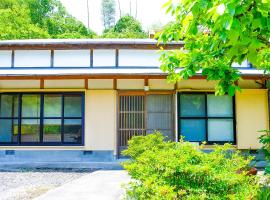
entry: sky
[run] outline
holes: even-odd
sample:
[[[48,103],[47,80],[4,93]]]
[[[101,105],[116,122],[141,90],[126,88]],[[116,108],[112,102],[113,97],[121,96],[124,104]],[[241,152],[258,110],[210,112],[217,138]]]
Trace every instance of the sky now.
[[[151,29],[152,25],[163,25],[170,21],[171,17],[165,14],[165,10],[161,8],[163,4],[167,2],[167,0],[137,0],[137,18],[142,24],[144,29],[147,30]],[[86,26],[88,25],[87,4],[87,0],[60,0],[66,8],[68,12],[79,20],[83,22]],[[90,21],[89,25],[92,30],[99,34],[103,32],[103,25],[101,11],[101,0],[89,0],[89,11]],[[136,10],[136,0],[119,0],[122,13],[122,15],[130,13],[130,6],[131,8],[131,12],[132,16],[135,16]],[[119,19],[120,14],[119,13],[118,4],[118,0],[116,0],[116,20]],[[131,1],[131,6],[129,5]]]

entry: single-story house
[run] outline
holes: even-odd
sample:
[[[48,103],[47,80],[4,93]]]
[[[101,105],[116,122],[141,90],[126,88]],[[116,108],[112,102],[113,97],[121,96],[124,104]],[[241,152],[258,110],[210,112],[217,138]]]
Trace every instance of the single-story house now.
[[[214,95],[215,82],[208,82],[200,73],[190,79],[171,83],[166,80],[166,74],[159,69],[159,50],[161,46],[166,50],[178,49],[182,47],[182,43],[157,44],[156,40],[146,39],[83,39],[73,40],[69,39],[57,40],[24,40],[0,41],[0,162],[23,161],[77,161],[108,162],[118,160],[122,149],[126,148],[128,140],[135,135],[145,135],[156,130],[161,131],[169,140],[178,141],[182,135],[186,140],[198,143],[206,141],[208,149],[215,143],[232,143],[238,149],[250,149],[255,150],[261,147],[258,139],[260,130],[269,129],[268,90],[266,86],[266,79],[262,71],[254,69],[248,62],[233,66],[239,68],[242,78],[238,83],[243,92],[237,92],[236,97]]]

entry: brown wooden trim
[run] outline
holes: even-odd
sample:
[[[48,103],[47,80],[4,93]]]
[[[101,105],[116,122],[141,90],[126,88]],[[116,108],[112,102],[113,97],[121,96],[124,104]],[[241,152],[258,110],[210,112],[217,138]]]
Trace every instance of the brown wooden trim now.
[[[100,75],[96,74],[98,75],[32,75],[34,76],[28,75],[16,75],[4,76],[0,76],[0,80],[18,80],[16,79],[23,80],[36,80],[41,78],[53,80],[62,79],[86,79],[84,78],[93,79],[144,79],[145,77],[155,79],[162,79],[166,78],[166,75]]]
[[[12,50],[11,55],[11,68],[14,68],[15,60],[15,52],[16,51]]]
[[[118,159],[121,155],[119,154],[121,153],[119,148],[120,142],[119,124],[119,120],[120,106],[120,96],[118,92],[117,93],[116,111],[117,110],[116,116],[117,114],[116,119],[116,154]]]
[[[119,96],[134,96],[141,95],[145,96],[143,95],[156,94],[173,94],[176,92],[173,90],[161,90],[151,91],[135,90],[134,91],[128,90],[119,90],[118,93]]]
[[[258,80],[263,78],[264,76],[265,79],[269,79],[269,75],[242,75],[241,78],[247,80]]]
[[[135,75],[131,74],[124,74],[120,75],[90,75],[88,76],[92,79],[146,79],[144,78],[153,79],[164,79],[168,76],[166,75],[141,75],[133,74]]]
[[[130,74],[116,75],[110,75],[97,74],[93,75],[4,75],[0,76],[0,80],[38,80],[42,78],[45,79],[53,80],[62,79],[86,79],[84,78],[91,79],[166,79],[167,75],[139,75],[133,74],[135,75]],[[253,76],[246,75],[248,76],[242,76],[242,79],[249,80],[261,80],[263,76],[259,75]],[[199,76],[200,75],[189,78],[190,80],[197,79],[205,79],[205,77]]]
[[[116,90],[117,90],[117,79],[113,79],[113,89]]]
[[[149,80],[150,79],[146,78],[144,80],[144,86],[149,86]]]
[[[261,80],[261,85],[263,89],[267,89],[267,79],[263,77]]]
[[[44,79],[40,79],[40,89],[44,89]]]
[[[51,50],[50,61],[50,67],[54,67],[54,50]]]
[[[119,89],[118,94],[120,96],[133,96],[142,95],[142,96],[146,95],[146,92],[142,90],[140,90],[138,91],[139,90],[134,91],[136,90],[132,91],[128,90],[130,91],[123,91],[125,90],[121,91]]]
[[[88,84],[88,79],[86,77],[84,80],[84,85],[85,89],[89,90],[87,89],[89,89]]]
[[[177,90],[178,85],[177,81],[174,85],[174,90]]]
[[[23,44],[10,44],[6,43],[4,44],[0,44],[0,50],[52,50],[50,49],[57,50],[65,50],[92,49],[132,49],[153,50],[158,50],[162,48],[166,50],[174,49],[178,49],[184,46],[183,44],[165,44],[167,45],[162,44],[158,46],[157,44],[153,44],[125,43],[76,43],[63,43],[59,44],[45,43],[41,43],[41,42],[37,44],[21,43]]]
[[[147,103],[147,94],[146,92],[143,101],[144,99],[144,123],[145,135],[147,133],[148,123],[147,124],[148,119],[148,115],[147,108],[148,110]]]
[[[163,95],[168,94],[175,94],[175,91],[173,90],[153,90],[151,91],[147,91],[146,94],[162,94],[160,95],[165,94]]]

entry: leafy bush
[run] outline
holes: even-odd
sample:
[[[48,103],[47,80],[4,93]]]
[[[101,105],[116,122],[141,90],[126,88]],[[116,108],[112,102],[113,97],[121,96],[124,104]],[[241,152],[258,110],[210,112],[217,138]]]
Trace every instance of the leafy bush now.
[[[261,189],[257,197],[257,200],[269,200],[270,198],[270,188],[269,187],[265,187]]]
[[[104,30],[104,32],[102,36],[102,38],[147,38],[147,34],[143,31],[142,27],[139,21],[138,21],[134,18],[131,16],[127,15],[120,18],[115,25],[115,26],[109,29]]]
[[[262,149],[264,153],[265,157],[268,162],[270,162],[270,130],[264,130],[260,132],[264,132],[263,133],[259,138],[261,144],[262,142]],[[268,165],[265,169],[265,173],[268,174],[270,174],[270,165]]]
[[[142,199],[167,200],[184,199],[201,200],[205,199],[212,200],[228,199],[243,200],[255,198],[259,189],[258,180],[256,176],[247,176],[247,170],[252,157],[245,157],[241,155],[239,151],[231,150],[232,146],[228,144],[221,146],[215,146],[212,152],[206,153],[200,150],[202,147],[197,147],[190,143],[182,140],[178,143],[174,142],[165,142],[161,133],[157,133],[144,136],[135,136],[130,140],[128,149],[122,153],[126,156],[130,156],[130,160],[122,164],[134,180],[127,187],[127,199]]]
[[[129,30],[133,32],[143,32],[142,27],[139,21],[136,20],[136,19],[129,15],[128,15],[121,17],[117,22],[114,27],[114,31],[119,33],[124,32],[127,30]]]

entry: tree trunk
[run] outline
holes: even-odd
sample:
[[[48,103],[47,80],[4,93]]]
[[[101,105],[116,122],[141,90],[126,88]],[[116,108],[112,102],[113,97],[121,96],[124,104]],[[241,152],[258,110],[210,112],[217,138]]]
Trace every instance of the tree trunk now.
[[[121,9],[120,0],[118,0],[118,6],[120,17],[121,18],[122,17],[121,13]]]

